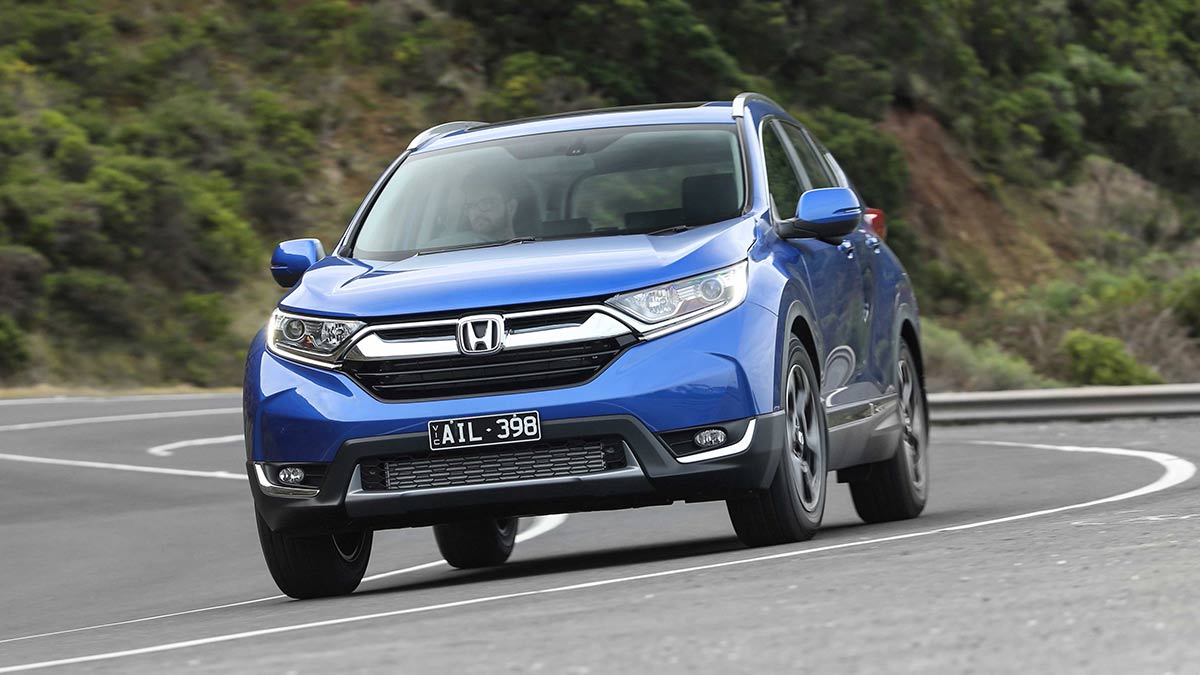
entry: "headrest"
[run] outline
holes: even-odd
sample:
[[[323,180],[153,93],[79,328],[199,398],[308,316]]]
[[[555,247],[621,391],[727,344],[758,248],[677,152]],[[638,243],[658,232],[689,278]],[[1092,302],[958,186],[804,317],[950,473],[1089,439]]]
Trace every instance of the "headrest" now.
[[[686,224],[695,224],[715,222],[733,217],[739,212],[739,201],[733,174],[726,173],[686,177],[681,183],[681,201]]]

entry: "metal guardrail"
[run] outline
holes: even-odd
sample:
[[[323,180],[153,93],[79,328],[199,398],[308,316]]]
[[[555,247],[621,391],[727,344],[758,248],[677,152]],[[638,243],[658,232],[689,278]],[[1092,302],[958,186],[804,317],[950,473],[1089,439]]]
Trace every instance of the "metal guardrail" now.
[[[1118,386],[963,393],[941,393],[928,395],[931,421],[938,424],[964,424],[994,422],[1016,422],[1200,415],[1200,383],[1144,386]]]

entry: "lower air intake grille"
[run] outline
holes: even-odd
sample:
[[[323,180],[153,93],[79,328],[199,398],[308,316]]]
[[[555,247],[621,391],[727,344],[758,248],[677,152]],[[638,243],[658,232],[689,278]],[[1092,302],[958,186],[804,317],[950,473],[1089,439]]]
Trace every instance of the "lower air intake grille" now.
[[[367,459],[361,466],[362,489],[369,491],[402,490],[461,486],[589,474],[624,467],[626,463],[624,445],[620,440],[604,440],[540,442],[511,449],[486,448],[462,452],[440,452],[417,457]]]

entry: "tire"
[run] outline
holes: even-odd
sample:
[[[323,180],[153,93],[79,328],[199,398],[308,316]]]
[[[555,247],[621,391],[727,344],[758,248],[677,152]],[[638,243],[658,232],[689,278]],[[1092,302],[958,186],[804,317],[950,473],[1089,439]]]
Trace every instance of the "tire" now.
[[[822,522],[826,493],[828,435],[826,418],[813,365],[802,343],[794,337],[789,341],[782,381],[782,399],[787,420],[787,432],[784,447],[780,448],[781,461],[769,488],[745,497],[727,501],[730,519],[739,538],[745,545],[754,547],[804,541],[813,537]]]
[[[441,555],[451,566],[461,569],[473,569],[495,566],[504,563],[510,556],[514,547],[518,522],[518,518],[488,518],[483,520],[468,521],[437,525],[433,527],[435,537]]]
[[[296,536],[272,532],[262,517],[256,515],[259,538],[267,565],[277,585],[283,593],[293,598],[302,599],[347,595],[355,590],[363,578],[372,548],[373,534],[370,530],[317,536]]]
[[[927,452],[929,439],[928,410],[924,388],[916,360],[907,342],[902,342],[897,365],[897,384],[900,400],[900,413],[903,425],[899,446],[891,459],[872,464],[864,480],[850,482],[850,489],[856,511],[866,523],[876,523],[915,518],[922,512],[927,502],[929,477]]]

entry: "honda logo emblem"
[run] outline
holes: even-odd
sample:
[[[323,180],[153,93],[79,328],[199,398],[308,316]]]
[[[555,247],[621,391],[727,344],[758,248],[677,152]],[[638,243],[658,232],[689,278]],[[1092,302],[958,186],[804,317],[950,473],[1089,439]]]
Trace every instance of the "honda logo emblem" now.
[[[504,321],[502,316],[496,315],[477,315],[459,319],[457,329],[457,338],[459,350],[464,354],[486,354],[496,352],[502,348],[504,339]]]

